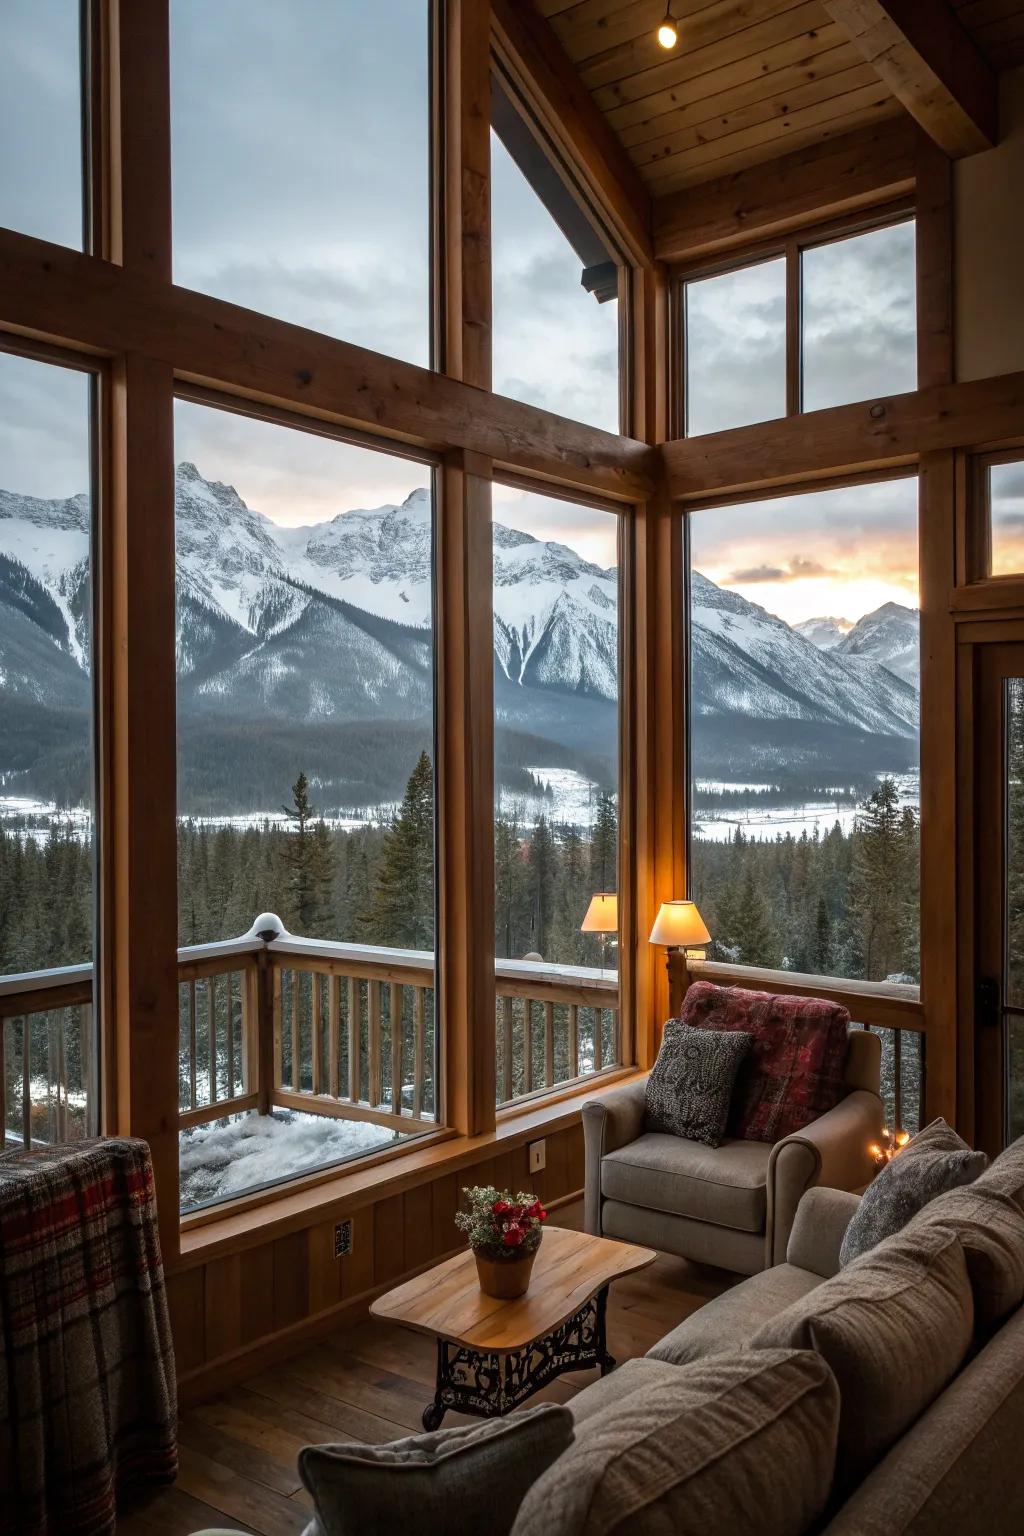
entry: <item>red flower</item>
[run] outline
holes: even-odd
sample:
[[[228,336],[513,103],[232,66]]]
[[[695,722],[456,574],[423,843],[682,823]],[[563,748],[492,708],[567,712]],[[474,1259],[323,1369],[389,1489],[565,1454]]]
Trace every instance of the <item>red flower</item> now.
[[[537,1220],[543,1223],[547,1218],[547,1213],[539,1200],[534,1200],[532,1205],[528,1207],[525,1213],[526,1216]]]
[[[509,1213],[511,1208],[508,1202],[502,1199],[497,1199],[491,1206],[493,1214],[500,1216]]]
[[[505,1246],[512,1247],[517,1247],[521,1245],[525,1238],[525,1233],[520,1225],[513,1223],[507,1226],[503,1234],[502,1241]]]

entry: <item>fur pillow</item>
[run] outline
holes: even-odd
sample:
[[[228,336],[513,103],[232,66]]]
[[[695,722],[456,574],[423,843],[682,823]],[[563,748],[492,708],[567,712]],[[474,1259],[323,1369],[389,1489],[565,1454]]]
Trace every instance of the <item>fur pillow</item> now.
[[[867,1189],[845,1233],[840,1252],[840,1266],[844,1267],[885,1239],[899,1232],[934,1199],[956,1188],[972,1183],[987,1167],[987,1156],[982,1152],[975,1152],[940,1118],[927,1126],[895,1157],[881,1169]]]

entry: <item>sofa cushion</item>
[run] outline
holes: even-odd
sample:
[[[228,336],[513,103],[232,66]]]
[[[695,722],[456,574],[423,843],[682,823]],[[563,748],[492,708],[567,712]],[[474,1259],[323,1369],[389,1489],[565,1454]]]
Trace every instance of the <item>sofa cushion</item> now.
[[[600,1377],[575,1395],[567,1405],[576,1427],[611,1405],[617,1405],[634,1392],[651,1388],[673,1378],[675,1367],[659,1359],[637,1357],[628,1360],[608,1375]]]
[[[828,1536],[966,1536],[974,1531],[989,1536],[1019,1536],[1024,1529],[1024,1478],[1019,1471],[1021,1442],[1024,1438],[1024,1314],[1017,1314],[975,1357],[878,1465],[826,1528]]]
[[[717,1149],[725,1133],[736,1076],[752,1042],[749,1034],[696,1029],[674,1018],[667,1022],[658,1057],[647,1079],[645,1101],[645,1125],[648,1130],[689,1138]]]
[[[631,1396],[582,1423],[573,1447],[526,1493],[513,1530],[515,1536],[653,1536],[708,1536],[708,1532],[731,1536],[795,1536],[819,1516],[829,1495],[839,1412],[837,1387],[825,1363],[813,1353],[786,1350],[721,1356],[675,1370],[672,1379]]]
[[[980,1177],[978,1183],[979,1187],[993,1187],[1003,1192],[1024,1210],[1024,1135],[1015,1141],[1000,1154]]]
[[[754,1348],[816,1348],[830,1365],[839,1385],[842,1404],[837,1459],[837,1485],[844,1490],[861,1479],[952,1378],[970,1347],[973,1330],[973,1303],[963,1250],[956,1235],[940,1227],[923,1227],[887,1240],[764,1325],[752,1338]]]
[[[298,1471],[315,1504],[317,1518],[327,1536],[365,1536],[371,1532],[395,1529],[395,1512],[400,1510],[399,1527],[403,1536],[428,1536],[452,1530],[452,1511],[457,1508],[461,1529],[508,1536],[523,1494],[569,1446],[573,1437],[572,1417],[563,1405],[544,1404],[505,1418],[415,1435],[382,1445],[347,1444],[307,1446],[299,1453]]]
[[[820,999],[779,995],[695,981],[686,992],[681,1015],[683,1023],[703,1028],[745,1032],[753,1035],[753,1045],[738,1077],[728,1129],[731,1136],[773,1143],[796,1132],[834,1107],[844,1093],[843,1077],[850,1015],[844,1007]]]
[[[913,1217],[938,1196],[974,1181],[987,1165],[987,1155],[970,1149],[942,1119],[933,1122],[912,1139],[899,1155],[883,1166],[867,1189],[846,1230],[840,1251],[840,1265],[844,1267],[883,1240],[902,1230]]]
[[[956,1233],[963,1247],[973,1295],[976,1325],[980,1331],[989,1331],[1024,1302],[1024,1214],[1009,1195],[992,1186],[982,1187],[976,1182],[965,1188],[957,1189],[934,1200],[916,1217],[907,1230],[909,1236],[922,1224],[947,1227]]]
[[[766,1185],[770,1148],[762,1143],[732,1139],[713,1149],[697,1142],[658,1132],[647,1132],[628,1145],[604,1156],[601,1167],[601,1185],[604,1198],[750,1232],[763,1232],[766,1218]]]
[[[822,1283],[820,1276],[787,1264],[782,1264],[762,1271],[721,1294],[692,1313],[648,1351],[647,1359],[680,1365],[712,1355],[746,1349],[760,1327]]]

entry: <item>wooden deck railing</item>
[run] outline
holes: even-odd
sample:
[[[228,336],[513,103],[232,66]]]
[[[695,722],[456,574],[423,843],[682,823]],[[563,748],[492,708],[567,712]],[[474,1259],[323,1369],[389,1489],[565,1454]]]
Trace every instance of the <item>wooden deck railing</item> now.
[[[88,964],[40,972],[17,974],[0,980],[0,1149],[79,1139],[95,1132],[95,1043],[93,1031],[93,970]]]

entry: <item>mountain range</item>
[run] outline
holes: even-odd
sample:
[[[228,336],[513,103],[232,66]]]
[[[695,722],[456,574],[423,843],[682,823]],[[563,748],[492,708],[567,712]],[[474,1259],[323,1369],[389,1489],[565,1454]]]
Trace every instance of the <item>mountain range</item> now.
[[[427,489],[415,490],[402,504],[345,512],[313,526],[285,527],[246,505],[233,486],[205,479],[193,464],[180,464],[176,476],[179,800],[190,813],[241,813],[275,808],[302,767],[324,809],[377,804],[400,794],[415,757],[433,735],[431,500]],[[916,687],[917,614],[889,603],[839,635],[798,629],[694,571],[691,582],[694,770],[728,777],[795,770],[814,776],[905,767],[916,754],[918,699]],[[511,790],[530,788],[529,768],[571,768],[609,788],[614,782],[618,661],[617,576],[564,546],[494,523],[494,666],[499,782]],[[89,779],[89,506],[85,495],[54,502],[0,490],[0,709],[8,726],[0,742],[0,782],[7,791],[72,802],[86,793]]]

